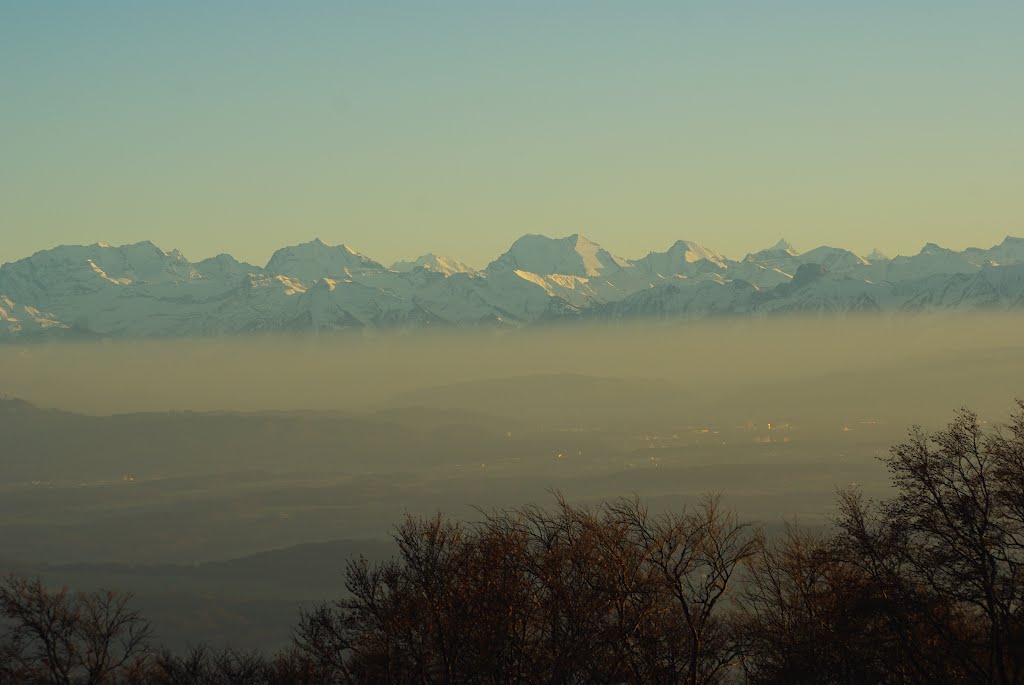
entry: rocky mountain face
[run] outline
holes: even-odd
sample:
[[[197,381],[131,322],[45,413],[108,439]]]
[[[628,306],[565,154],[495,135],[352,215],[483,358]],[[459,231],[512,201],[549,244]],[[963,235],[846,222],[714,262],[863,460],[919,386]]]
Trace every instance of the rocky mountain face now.
[[[1009,237],[991,249],[971,248],[958,252],[929,243],[916,255],[889,258],[877,250],[863,257],[838,247],[822,246],[803,253],[784,241],[735,261],[693,242],[677,241],[666,250],[632,260],[617,257],[580,234],[558,239],[527,234],[481,271],[451,257],[431,254],[387,267],[345,245],[331,246],[318,240],[279,249],[264,267],[243,263],[226,254],[192,263],[176,250],[166,251],[149,242],[114,247],[101,243],[85,246],[61,246],[0,266],[0,340],[15,341],[79,337],[180,337],[271,331],[323,331],[366,328],[406,328],[495,325],[514,326],[565,320],[617,320],[647,318],[695,319],[719,316],[764,316],[787,313],[838,314],[858,312],[1006,309],[1024,307],[1024,239]]]

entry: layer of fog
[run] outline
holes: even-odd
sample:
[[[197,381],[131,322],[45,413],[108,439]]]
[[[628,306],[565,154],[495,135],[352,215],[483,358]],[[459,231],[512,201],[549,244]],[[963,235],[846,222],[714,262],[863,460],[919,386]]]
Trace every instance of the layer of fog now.
[[[0,347],[0,395],[22,398],[38,405],[95,414],[171,410],[337,410],[357,412],[423,400],[417,389],[485,380],[568,373],[607,378],[646,379],[679,385],[694,406],[718,408],[756,396],[768,402],[794,402],[814,408],[827,401],[864,416],[901,409],[899,419],[926,420],[933,412],[943,421],[951,410],[965,404],[1001,415],[1014,396],[1024,393],[1024,317],[1015,314],[751,320],[626,325],[619,327],[558,327],[500,331],[494,330],[289,336],[262,336],[170,341],[109,342]]]
[[[308,336],[261,336],[198,340],[83,343],[0,347],[0,394],[95,417],[45,411],[17,402],[0,402],[0,570],[39,573],[56,585],[129,589],[170,645],[231,640],[238,646],[276,648],[287,642],[290,623],[299,604],[319,601],[342,592],[337,570],[351,551],[379,542],[405,513],[428,515],[440,510],[463,519],[480,514],[475,508],[550,503],[553,488],[575,502],[594,503],[635,492],[653,507],[679,509],[708,492],[721,492],[743,518],[777,528],[783,518],[808,526],[826,525],[835,508],[835,490],[855,485],[870,497],[887,496],[889,475],[878,459],[916,422],[938,428],[963,404],[994,421],[1004,420],[1014,397],[1024,395],[1024,318],[1012,314],[726,321],[670,324]],[[183,414],[177,410],[275,411],[270,414]],[[193,564],[245,557],[226,566]]]

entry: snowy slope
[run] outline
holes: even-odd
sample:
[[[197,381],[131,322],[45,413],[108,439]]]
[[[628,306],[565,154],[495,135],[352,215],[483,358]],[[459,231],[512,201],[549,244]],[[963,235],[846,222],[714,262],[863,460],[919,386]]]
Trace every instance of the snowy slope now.
[[[59,320],[52,314],[40,311],[36,308],[17,304],[4,295],[0,295],[0,338],[21,335],[31,335],[49,331],[63,330],[70,329],[69,325]]]
[[[640,259],[635,260],[634,264],[639,268],[664,277],[683,275],[687,276],[710,270],[725,270],[727,261],[725,257],[714,251],[692,242],[680,240],[676,242],[664,252],[652,252]]]
[[[584,277],[598,276],[616,271],[631,266],[628,261],[613,255],[595,243],[577,233],[562,239],[555,239],[540,235],[527,235],[520,238],[502,255],[487,267],[487,271],[519,270],[541,275],[557,274]]]
[[[412,261],[402,261],[396,262],[390,267],[392,271],[406,272],[421,268],[448,276],[458,273],[477,273],[476,270],[454,257],[428,253]]]
[[[386,327],[521,326],[544,321],[657,317],[700,318],[725,315],[763,316],[791,313],[826,315],[863,312],[1005,309],[1024,307],[1024,239],[1010,237],[992,248],[971,248],[958,252],[929,243],[916,255],[888,258],[876,250],[865,259],[839,247],[823,246],[801,253],[784,241],[736,261],[692,242],[677,241],[667,249],[632,261],[617,257],[579,234],[559,239],[530,235],[520,239],[482,272],[451,258],[429,255],[388,268],[346,246],[330,246],[318,240],[277,250],[265,268],[245,263],[225,254],[193,263],[176,251],[165,251],[147,241],[118,247],[101,244],[56,247],[0,267],[0,339],[10,341],[75,336],[130,337],[194,336],[265,331],[321,331]]]
[[[386,270],[384,266],[361,254],[346,245],[329,246],[317,238],[309,242],[281,248],[273,254],[266,267],[266,271],[272,274],[286,275],[310,283],[322,278],[342,279],[360,273]]]
[[[939,246],[933,243],[927,243],[917,255],[909,256],[897,256],[885,263],[878,275],[878,279],[893,282],[919,279],[935,275],[947,275],[967,273],[973,273],[981,269],[986,260],[968,252],[956,252]]]

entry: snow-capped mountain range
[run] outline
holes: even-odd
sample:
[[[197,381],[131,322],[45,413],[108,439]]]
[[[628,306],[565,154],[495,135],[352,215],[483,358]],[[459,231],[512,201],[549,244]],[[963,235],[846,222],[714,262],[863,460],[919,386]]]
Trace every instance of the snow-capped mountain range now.
[[[617,320],[649,317],[693,319],[727,315],[762,316],[780,313],[916,312],[931,310],[1011,309],[1024,307],[1024,238],[1008,237],[997,246],[953,251],[928,243],[917,255],[889,258],[877,250],[863,258],[846,249],[823,246],[801,253],[784,241],[735,261],[696,243],[679,240],[666,250],[631,260],[616,256],[579,234],[559,239],[527,234],[481,271],[454,258],[430,254],[387,267],[345,245],[330,246],[317,239],[278,250],[264,267],[243,263],[226,254],[192,263],[176,250],[166,251],[149,242],[114,247],[101,243],[84,246],[61,246],[0,266],[0,340],[14,341],[71,337],[175,337],[271,331],[319,331],[383,327],[514,326],[565,320]]]

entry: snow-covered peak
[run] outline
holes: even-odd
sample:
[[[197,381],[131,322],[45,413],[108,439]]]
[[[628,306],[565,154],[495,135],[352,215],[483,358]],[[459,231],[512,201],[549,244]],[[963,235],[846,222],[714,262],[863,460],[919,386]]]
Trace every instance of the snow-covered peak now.
[[[889,257],[878,249],[879,248],[874,248],[865,258],[867,261],[872,263],[889,261]]]
[[[263,269],[254,265],[239,261],[228,254],[221,254],[200,261],[194,265],[196,271],[204,278],[227,278],[232,279],[245,276],[251,273],[261,273]]]
[[[771,247],[746,255],[743,261],[748,264],[752,263],[781,271],[791,276],[802,261],[797,259],[799,254],[788,241],[782,239]]]
[[[599,245],[578,234],[558,239],[541,235],[529,234],[516,240],[509,250],[488,266],[486,271],[521,270],[540,275],[558,274],[591,277],[612,273],[631,266],[629,261],[613,255]]]
[[[935,243],[930,242],[925,244],[919,253],[921,255],[940,255],[951,254],[953,251],[942,247]]]
[[[688,263],[693,263],[701,260],[705,260],[722,265],[726,261],[725,257],[718,253],[694,242],[682,240],[677,240],[669,249],[666,253],[674,256],[678,256]]]
[[[884,275],[887,280],[895,282],[937,275],[966,274],[974,273],[988,261],[984,255],[973,254],[971,250],[959,252],[944,248],[934,243],[927,243],[916,256],[898,256],[885,263]]]
[[[116,284],[169,282],[186,281],[198,277],[192,266],[178,250],[164,251],[149,241],[142,242],[114,247],[104,243],[80,246],[64,245],[41,251],[21,260],[3,266],[9,277],[36,283],[52,280],[94,284],[97,279]]]
[[[270,274],[290,276],[309,283],[327,277],[338,279],[348,278],[354,273],[373,271],[387,271],[383,265],[363,255],[344,244],[333,246],[325,244],[318,237],[311,241],[277,250],[267,264],[266,269]]]
[[[791,256],[797,256],[800,254],[793,246],[790,242],[783,238],[771,247],[761,251],[762,253],[769,252],[781,252],[789,254]]]
[[[703,246],[689,241],[678,240],[664,252],[652,252],[643,258],[635,261],[635,265],[661,277],[667,277],[683,275],[689,276],[700,270],[696,266],[703,262],[706,267],[723,270],[727,268],[727,261],[725,257],[718,253]]]
[[[1024,238],[1008,236],[1000,244],[985,251],[986,257],[993,262],[999,264],[1015,264],[1024,263]]]
[[[868,266],[870,262],[848,250],[826,246],[822,246],[798,255],[798,260],[803,264],[818,264],[830,271],[837,272],[847,271],[862,266]]]
[[[478,273],[473,268],[453,257],[428,253],[412,261],[397,261],[390,268],[394,271],[407,272],[417,268],[421,268],[448,276],[457,273]]]

